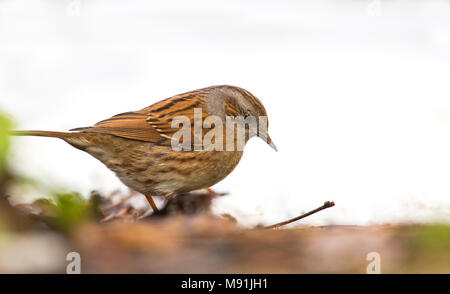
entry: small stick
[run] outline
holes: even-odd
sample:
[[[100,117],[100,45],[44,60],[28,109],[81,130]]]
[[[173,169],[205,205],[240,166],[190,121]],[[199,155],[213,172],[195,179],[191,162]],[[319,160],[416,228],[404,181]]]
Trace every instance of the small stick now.
[[[125,197],[119,200],[118,202],[114,203],[111,204],[107,206],[102,208],[103,212],[104,211],[110,210],[124,203],[135,196],[139,194],[135,192],[132,192],[132,193]]]
[[[278,228],[285,225],[296,221],[316,213],[320,211],[334,206],[336,204],[335,203],[330,201],[326,201],[322,206],[311,211],[289,220],[272,225],[264,227],[263,228],[263,229],[267,229]]]

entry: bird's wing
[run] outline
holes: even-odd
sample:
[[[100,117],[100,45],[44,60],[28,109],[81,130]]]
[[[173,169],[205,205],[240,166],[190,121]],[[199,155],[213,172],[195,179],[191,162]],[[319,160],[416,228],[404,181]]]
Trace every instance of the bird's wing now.
[[[191,122],[191,134],[194,130],[193,126],[194,120],[194,108],[201,108],[203,104],[205,92],[201,90],[196,90],[165,99],[141,110],[123,113],[114,116],[108,119],[99,122],[91,127],[74,129],[70,131],[92,132],[103,133],[128,139],[149,142],[159,145],[169,145],[174,133],[181,129],[182,125],[177,125],[172,128],[172,121],[177,117],[185,117]],[[202,114],[203,119],[207,115],[203,109]]]

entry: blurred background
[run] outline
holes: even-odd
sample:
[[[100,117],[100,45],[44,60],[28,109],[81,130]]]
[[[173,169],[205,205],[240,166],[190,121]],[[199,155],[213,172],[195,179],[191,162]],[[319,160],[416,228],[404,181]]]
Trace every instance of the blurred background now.
[[[278,154],[258,139],[250,141],[241,162],[233,173],[213,188],[230,195],[214,200],[213,211],[217,214],[229,213],[245,226],[278,222],[321,205],[326,200],[336,201],[336,207],[305,219],[304,225],[349,224],[364,225],[391,222],[413,223],[450,221],[450,86],[450,0],[383,1],[371,0],[347,1],[287,1],[205,1],[29,0],[0,0],[0,108],[11,116],[16,129],[61,130],[87,126],[118,113],[140,109],[167,97],[206,86],[228,84],[243,87],[259,97],[268,111],[271,136],[279,148]],[[27,176],[47,185],[88,196],[93,189],[108,194],[116,189],[127,190],[119,180],[97,160],[59,140],[27,137],[13,139],[9,164],[15,173]],[[16,204],[44,196],[37,190],[17,187],[9,192]],[[135,205],[145,205],[144,197],[134,199]]]

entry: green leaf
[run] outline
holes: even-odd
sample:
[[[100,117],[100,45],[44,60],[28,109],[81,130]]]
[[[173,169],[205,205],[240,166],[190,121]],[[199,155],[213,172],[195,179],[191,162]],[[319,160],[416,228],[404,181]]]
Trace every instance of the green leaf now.
[[[4,113],[0,112],[0,174],[4,171],[6,162],[7,155],[10,145],[10,132],[12,128],[12,123],[11,121]]]

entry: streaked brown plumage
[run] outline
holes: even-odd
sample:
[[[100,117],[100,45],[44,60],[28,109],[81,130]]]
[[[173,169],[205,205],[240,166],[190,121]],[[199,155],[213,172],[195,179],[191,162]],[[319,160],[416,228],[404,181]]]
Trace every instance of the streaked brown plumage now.
[[[243,151],[185,151],[175,152],[171,146],[172,135],[180,129],[172,128],[172,118],[179,116],[187,116],[194,125],[194,108],[202,108],[203,119],[208,116],[213,115],[220,117],[224,122],[226,116],[267,116],[266,111],[260,101],[249,92],[241,88],[230,86],[213,86],[177,95],[163,100],[141,110],[122,113],[100,122],[91,127],[73,129],[69,132],[27,131],[17,131],[14,135],[27,135],[53,137],[62,139],[75,147],[88,153],[99,160],[115,173],[125,185],[147,196],[151,205],[155,209],[151,196],[160,196],[169,198],[178,194],[209,187],[224,179],[236,166],[242,157]],[[264,139],[275,149],[276,149],[268,134],[257,134]],[[247,133],[245,143],[252,136]]]

